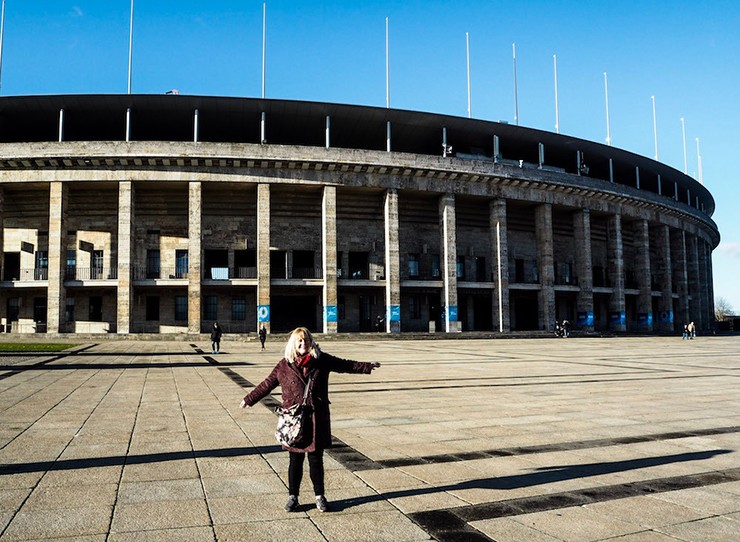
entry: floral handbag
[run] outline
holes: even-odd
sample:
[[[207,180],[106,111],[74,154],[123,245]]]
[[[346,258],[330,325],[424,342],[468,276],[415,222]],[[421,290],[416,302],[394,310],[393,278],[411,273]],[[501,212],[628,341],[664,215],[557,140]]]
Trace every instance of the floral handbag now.
[[[277,427],[275,433],[275,437],[278,443],[284,446],[292,447],[303,440],[304,418],[305,409],[307,398],[313,379],[313,375],[309,379],[305,387],[303,400],[301,404],[296,404],[286,408],[282,407],[276,407],[275,411],[278,415]]]

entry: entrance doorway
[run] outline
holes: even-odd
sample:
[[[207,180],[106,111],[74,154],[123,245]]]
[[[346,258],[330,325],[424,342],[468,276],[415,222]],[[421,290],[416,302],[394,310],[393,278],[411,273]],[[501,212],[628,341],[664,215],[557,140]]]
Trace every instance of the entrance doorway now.
[[[298,327],[305,327],[314,332],[323,331],[317,328],[317,307],[319,303],[316,295],[299,295],[295,296],[271,296],[270,303],[271,332],[289,332]]]

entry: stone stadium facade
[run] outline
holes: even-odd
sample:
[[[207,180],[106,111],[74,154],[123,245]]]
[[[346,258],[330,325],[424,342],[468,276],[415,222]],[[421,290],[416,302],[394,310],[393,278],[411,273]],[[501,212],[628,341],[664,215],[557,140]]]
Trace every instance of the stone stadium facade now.
[[[227,333],[253,333],[263,324],[274,333],[304,325],[319,332],[427,332],[551,330],[557,321],[569,320],[575,328],[597,331],[671,333],[693,320],[700,331],[710,329],[713,320],[712,251],[719,242],[712,195],[696,180],[662,163],[611,146],[508,124],[394,109],[279,100],[161,95],[61,95],[0,97],[0,321],[3,332],[62,334],[204,333],[217,319]]]

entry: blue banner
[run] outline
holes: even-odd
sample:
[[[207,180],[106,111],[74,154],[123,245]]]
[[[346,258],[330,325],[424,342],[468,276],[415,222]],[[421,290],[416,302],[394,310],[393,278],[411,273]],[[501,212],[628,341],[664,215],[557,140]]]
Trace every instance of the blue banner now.
[[[448,313],[448,321],[453,322],[458,320],[458,307],[456,306],[449,306],[447,311]]]
[[[399,305],[390,305],[388,313],[389,311],[388,317],[390,322],[401,322],[401,311]]]
[[[577,312],[577,320],[576,322],[578,326],[594,326],[594,315],[592,311],[586,311],[582,312]]]
[[[338,313],[336,304],[331,306],[324,306],[324,316],[326,322],[338,322]]]
[[[257,310],[258,322],[270,322],[270,305],[258,305]]]

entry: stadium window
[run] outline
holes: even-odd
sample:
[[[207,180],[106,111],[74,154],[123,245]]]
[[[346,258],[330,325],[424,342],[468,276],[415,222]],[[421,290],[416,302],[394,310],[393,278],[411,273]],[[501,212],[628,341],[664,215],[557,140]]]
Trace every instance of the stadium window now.
[[[409,310],[410,318],[417,320],[421,318],[421,312],[420,301],[419,296],[409,296]]]
[[[241,321],[246,320],[246,300],[244,296],[232,297],[232,314],[231,318],[235,321]]]
[[[147,249],[147,260],[146,277],[154,279],[160,278],[160,249]]]
[[[463,256],[457,256],[456,267],[456,275],[458,279],[464,279],[465,277],[465,257]]]
[[[217,310],[217,296],[211,295],[205,297],[204,316],[204,320],[214,320],[214,321],[218,319]]]
[[[67,250],[66,265],[66,274],[65,278],[68,280],[72,280],[76,278],[76,267],[77,263],[76,256],[76,251],[72,249],[73,250]]]
[[[441,276],[440,267],[440,255],[438,254],[432,254],[432,277],[434,278],[438,278]]]
[[[89,320],[95,322],[102,322],[102,296],[91,296],[89,299]]]
[[[65,322],[69,323],[74,322],[74,317],[75,299],[67,297],[65,304]]]
[[[419,278],[419,255],[411,252],[408,256],[408,273],[410,278]]]
[[[175,312],[174,319],[177,321],[187,321],[188,317],[188,313],[187,296],[180,295],[175,297]]]
[[[159,296],[146,296],[146,321],[158,321],[159,319],[160,300]]]

